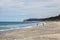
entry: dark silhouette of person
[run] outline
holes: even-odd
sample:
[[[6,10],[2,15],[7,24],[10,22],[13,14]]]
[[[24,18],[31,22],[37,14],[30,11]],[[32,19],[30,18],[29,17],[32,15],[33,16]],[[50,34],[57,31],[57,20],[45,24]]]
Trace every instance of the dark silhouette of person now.
[[[38,22],[37,25],[38,27]]]

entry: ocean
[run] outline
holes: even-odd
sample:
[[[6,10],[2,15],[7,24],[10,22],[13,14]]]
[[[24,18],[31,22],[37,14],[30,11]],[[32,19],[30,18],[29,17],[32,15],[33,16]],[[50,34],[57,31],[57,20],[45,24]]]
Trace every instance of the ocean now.
[[[0,31],[4,31],[17,29],[29,28],[32,28],[30,27],[37,26],[35,25],[39,22],[0,22]]]

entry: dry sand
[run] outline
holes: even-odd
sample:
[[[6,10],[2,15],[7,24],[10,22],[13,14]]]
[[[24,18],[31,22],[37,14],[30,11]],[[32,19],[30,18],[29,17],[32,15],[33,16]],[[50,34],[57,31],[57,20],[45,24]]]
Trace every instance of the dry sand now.
[[[0,40],[60,40],[60,21],[56,22],[55,21],[53,22],[46,22],[46,23],[43,27],[41,24],[41,26],[29,28],[18,30],[7,32],[9,31],[5,32],[1,32],[0,35]],[[2,34],[1,35],[1,33],[2,33]]]

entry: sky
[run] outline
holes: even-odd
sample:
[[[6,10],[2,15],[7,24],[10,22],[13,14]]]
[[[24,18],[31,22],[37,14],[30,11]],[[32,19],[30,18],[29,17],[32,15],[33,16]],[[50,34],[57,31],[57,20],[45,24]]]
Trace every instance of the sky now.
[[[60,0],[0,0],[0,21],[21,21],[25,19],[32,18],[44,18],[58,15],[60,14]]]

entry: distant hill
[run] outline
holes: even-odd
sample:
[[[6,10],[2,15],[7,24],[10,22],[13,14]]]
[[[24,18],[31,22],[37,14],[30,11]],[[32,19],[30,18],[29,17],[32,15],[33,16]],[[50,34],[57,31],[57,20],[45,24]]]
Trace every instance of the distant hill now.
[[[46,18],[39,19],[35,18],[27,19],[23,21],[60,21],[60,15],[57,16]]]

